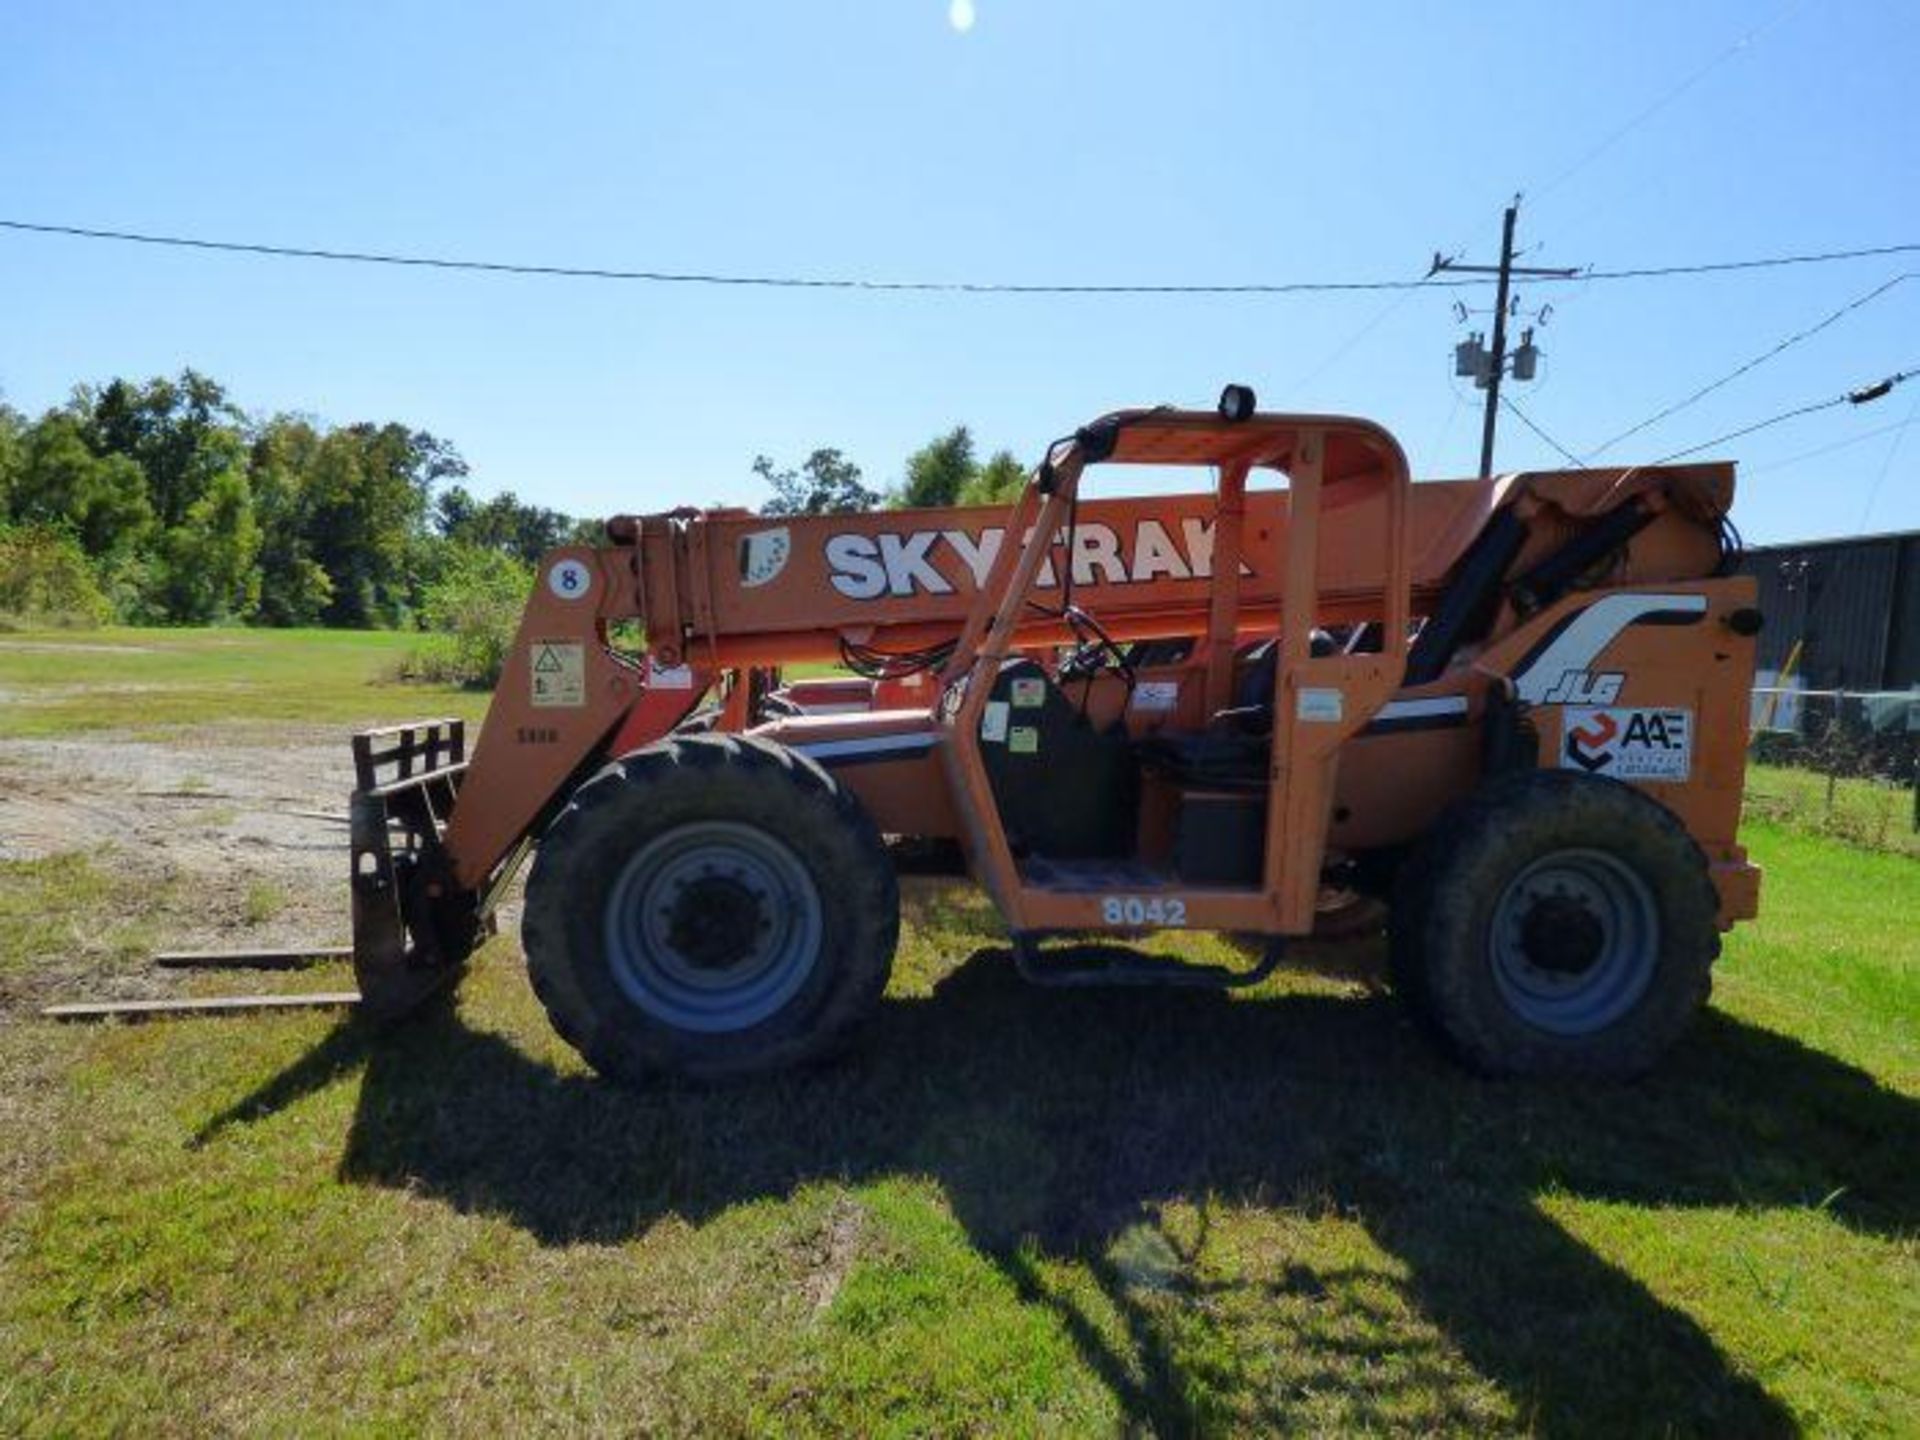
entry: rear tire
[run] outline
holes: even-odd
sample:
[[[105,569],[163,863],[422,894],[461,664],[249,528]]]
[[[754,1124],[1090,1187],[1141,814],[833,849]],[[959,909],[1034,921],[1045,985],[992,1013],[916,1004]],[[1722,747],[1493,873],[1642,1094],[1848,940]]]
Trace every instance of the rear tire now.
[[[1710,995],[1712,963],[1718,954],[1717,898],[1703,853],[1675,817],[1652,799],[1619,782],[1556,771],[1534,771],[1495,778],[1447,813],[1401,872],[1394,897],[1390,954],[1395,987],[1450,1050],[1475,1070],[1494,1075],[1549,1074],[1626,1077],[1647,1071],[1688,1026]]]
[[[840,1048],[881,999],[897,940],[899,899],[893,867],[865,810],[818,765],[767,741],[729,735],[679,735],[615,761],[578,789],[542,837],[528,885],[522,932],[532,984],[559,1032],[601,1073],[631,1082],[662,1074],[715,1079],[817,1060]]]

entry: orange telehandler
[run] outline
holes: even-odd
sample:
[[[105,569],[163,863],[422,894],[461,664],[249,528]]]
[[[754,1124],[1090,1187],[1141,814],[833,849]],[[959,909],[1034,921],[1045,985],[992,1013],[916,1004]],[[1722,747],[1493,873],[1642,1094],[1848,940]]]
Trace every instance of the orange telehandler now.
[[[1731,464],[1591,470],[1412,485],[1396,440],[1360,418],[1258,413],[1246,387],[1228,386],[1217,412],[1146,409],[1113,412],[1050,446],[1011,512],[952,508],[773,519],[727,510],[614,517],[604,545],[548,553],[471,759],[459,722],[429,722],[358,735],[352,812],[354,961],[366,1009],[400,1014],[456,979],[511,878],[531,852],[522,934],[532,981],[560,1033],[605,1074],[718,1076],[815,1058],[839,1047],[880,999],[897,939],[898,894],[889,836],[945,842],[1005,917],[1019,969],[1035,982],[1248,985],[1270,972],[1288,938],[1309,934],[1329,883],[1386,898],[1393,984],[1453,1053],[1489,1073],[1632,1073],[1651,1065],[1705,1001],[1721,930],[1756,913],[1759,874],[1737,842],[1757,614],[1753,582],[1732,575]],[[1255,940],[1245,969],[1046,952],[1049,936],[1169,929],[1226,931]],[[1204,481],[1189,493],[1082,499],[1099,466],[1190,470]],[[848,675],[779,685],[780,667],[830,661]]]

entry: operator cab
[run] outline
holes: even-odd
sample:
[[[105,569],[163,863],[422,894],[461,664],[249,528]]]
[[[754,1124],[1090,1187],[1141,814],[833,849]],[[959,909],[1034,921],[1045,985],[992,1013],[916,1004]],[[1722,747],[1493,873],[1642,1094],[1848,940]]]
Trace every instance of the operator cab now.
[[[1408,633],[1404,461],[1390,439],[1357,421],[1275,421],[1253,415],[1250,394],[1230,411],[1231,386],[1217,418],[1163,411],[1124,412],[1084,429],[1050,453],[1008,528],[1076,548],[1073,496],[1086,466],[1107,462],[1211,468],[1218,476],[1207,563],[1165,585],[1187,615],[1204,606],[1211,622],[1203,635],[1160,633],[1136,614],[1120,638],[1068,595],[1053,607],[1030,595],[1049,544],[1030,540],[1005,594],[984,597],[999,613],[970,618],[970,638],[989,637],[948,708],[955,787],[982,781],[999,834],[978,860],[1005,865],[998,889],[1017,888],[1015,931],[1057,929],[1097,898],[1106,924],[1137,909],[1152,922],[1297,933],[1309,927],[1324,854],[1324,819],[1296,839],[1284,822],[1289,805],[1322,816],[1330,809],[1333,748],[1361,728],[1403,678]],[[1328,509],[1370,547],[1371,582],[1355,586],[1339,612],[1322,603],[1318,527]],[[1063,644],[1052,665],[989,643],[1042,610],[1057,621]],[[1250,521],[1246,481],[1258,469],[1288,477],[1280,508],[1265,496]],[[1304,902],[1275,893],[1287,871],[1308,874]],[[1304,557],[1305,584],[1287,573]]]
[[[988,705],[983,752],[1001,821],[1023,869],[1042,878],[1059,878],[1077,862],[1157,857],[1157,869],[1174,880],[1210,884],[1257,884],[1264,850],[1265,800],[1270,778],[1278,640],[1245,642],[1235,651],[1232,701],[1193,728],[1167,723],[1180,686],[1200,683],[1191,638],[1120,646],[1088,641],[1065,648],[1051,673],[1037,660],[1023,656],[1003,663]],[[1342,641],[1327,629],[1314,629],[1310,652],[1318,658],[1339,653]],[[1081,629],[1099,624],[1083,614]]]

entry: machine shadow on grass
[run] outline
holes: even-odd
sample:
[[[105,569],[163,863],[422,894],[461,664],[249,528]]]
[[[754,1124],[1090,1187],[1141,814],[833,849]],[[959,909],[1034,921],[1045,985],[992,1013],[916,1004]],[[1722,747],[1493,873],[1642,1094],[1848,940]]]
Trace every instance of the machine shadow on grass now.
[[[629,1091],[531,1059],[505,1037],[469,1028],[451,1007],[383,1036],[349,1022],[295,1066],[207,1125],[206,1137],[265,1115],[349,1070],[365,1068],[342,1178],[437,1196],[460,1211],[505,1217],[547,1244],[622,1240],[669,1214],[695,1219],[816,1181],[933,1176],[977,1250],[1006,1273],[1028,1303],[1050,1307],[1130,1418],[1165,1432],[1191,1430],[1198,1419],[1166,1322],[1165,1292],[1208,1292],[1171,1237],[1174,1272],[1151,1296],[1121,1272],[1108,1247],[1171,1200],[1298,1209],[1353,1218],[1406,1267],[1405,1295],[1475,1369],[1512,1397],[1524,1422],[1549,1433],[1665,1428],[1756,1434],[1792,1431],[1790,1414],[1724,1358],[1700,1326],[1564,1231],[1536,1202],[1546,1189],[1655,1207],[1825,1207],[1840,1223],[1874,1234],[1908,1234],[1920,1219],[1920,1108],[1857,1070],[1791,1040],[1710,1011],[1658,1075],[1635,1085],[1487,1083],[1462,1074],[1433,1052],[1388,996],[1233,999],[1197,991],[1037,991],[1016,980],[1005,948],[979,949],[923,998],[885,1002],[854,1055],[830,1067],[704,1090]],[[1041,1282],[1035,1253],[1080,1259],[1124,1319],[1131,1352]],[[1400,1340],[1299,1335],[1322,1386],[1351,1385],[1357,1360],[1400,1358],[1402,1374],[1425,1373]],[[1295,1262],[1261,1281],[1274,1298],[1333,1295],[1348,1278]],[[1264,1425],[1287,1426],[1286,1395],[1242,1396]]]

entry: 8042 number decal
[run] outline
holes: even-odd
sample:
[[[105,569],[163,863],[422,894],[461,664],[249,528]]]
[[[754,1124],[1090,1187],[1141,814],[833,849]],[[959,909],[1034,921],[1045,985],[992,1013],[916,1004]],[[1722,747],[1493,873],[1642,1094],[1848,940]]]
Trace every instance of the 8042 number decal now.
[[[1105,896],[1100,903],[1103,923],[1116,926],[1146,926],[1179,927],[1186,925],[1187,907],[1186,901],[1176,898],[1125,896]]]

